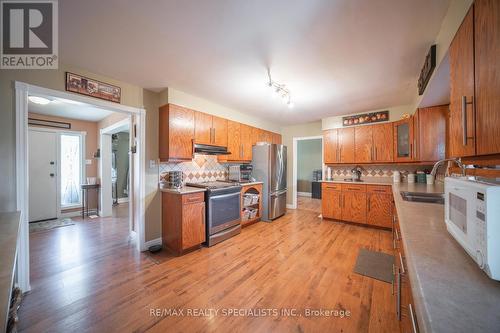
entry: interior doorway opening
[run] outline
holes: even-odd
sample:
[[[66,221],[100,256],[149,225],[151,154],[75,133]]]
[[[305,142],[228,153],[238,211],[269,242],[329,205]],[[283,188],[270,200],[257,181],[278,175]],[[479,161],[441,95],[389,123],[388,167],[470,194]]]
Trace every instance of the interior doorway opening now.
[[[308,137],[293,138],[293,145],[294,156],[293,167],[293,185],[294,191],[292,192],[293,202],[293,208],[298,209],[302,209],[321,213],[321,180],[323,165],[323,140],[322,136],[312,136]]]
[[[98,127],[94,127],[95,135],[89,135],[92,129],[78,129],[72,121],[92,121],[92,119],[77,119],[83,117],[94,117],[105,112],[118,115],[120,119],[128,119],[133,125],[131,144],[130,170],[131,174],[128,193],[131,208],[126,210],[131,219],[122,219],[125,223],[125,234],[135,240],[134,245],[139,252],[145,250],[144,227],[144,207],[145,191],[144,187],[145,171],[145,109],[131,107],[115,103],[27,84],[15,81],[16,137],[16,164],[17,208],[21,213],[20,236],[17,265],[17,283],[23,292],[30,291],[30,208],[33,201],[42,200],[43,196],[35,199],[30,196],[30,186],[40,182],[43,176],[57,179],[53,188],[58,198],[50,204],[55,207],[56,220],[62,217],[81,218],[82,211],[78,204],[83,201],[83,192],[79,195],[74,191],[77,183],[88,184],[97,183],[99,158],[98,145],[99,134]],[[35,148],[34,143],[30,144],[31,127],[37,128],[36,132],[55,133],[51,146],[53,160],[47,161],[53,168],[47,172],[40,172],[30,175],[30,151],[40,150],[40,156],[49,155],[45,145]],[[40,108],[47,105],[55,108],[56,112],[44,115]],[[72,110],[70,120],[46,119],[52,117],[64,118],[69,115],[63,109],[70,109],[70,105]],[[95,193],[93,201],[100,204],[101,193]],[[81,144],[75,141],[79,134],[85,138]],[[40,107],[30,106],[29,96],[35,97],[30,101]],[[74,245],[79,243],[68,240],[67,244]],[[132,233],[130,225],[136,225]],[[88,142],[91,137],[94,147]],[[61,175],[65,175],[65,181],[61,180]],[[64,158],[72,161],[59,161]],[[68,154],[62,156],[63,151]],[[94,123],[100,121],[94,119]]]

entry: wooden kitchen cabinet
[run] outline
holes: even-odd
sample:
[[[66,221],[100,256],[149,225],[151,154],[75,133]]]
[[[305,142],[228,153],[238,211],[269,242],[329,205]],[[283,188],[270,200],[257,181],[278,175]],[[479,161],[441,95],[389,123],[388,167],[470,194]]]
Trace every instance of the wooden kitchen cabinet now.
[[[243,154],[242,150],[241,135],[241,124],[230,120],[227,120],[227,138],[228,144],[227,146],[228,150],[231,154],[226,156],[226,161],[238,161],[242,160]]]
[[[212,116],[208,114],[196,111],[194,111],[195,116],[194,137],[194,141],[195,143],[211,145],[213,144],[212,135]]]
[[[211,144],[218,146],[227,147],[228,143],[228,120],[226,119],[215,116],[214,115],[212,120],[213,136],[213,143]]]
[[[394,144],[393,127],[392,123],[385,123],[371,126],[372,128],[373,145],[373,149],[374,155],[373,162],[393,162],[394,158],[394,152],[393,148]]]
[[[193,156],[193,149],[194,129],[195,115],[194,111],[186,108],[171,104],[163,105],[159,110],[159,157],[161,161],[178,160],[191,160]]]
[[[262,212],[262,190],[263,184],[254,184],[252,185],[242,185],[240,197],[241,203],[241,209],[242,227],[245,227],[255,223],[261,220]],[[253,194],[258,196],[258,202],[247,205],[245,205],[244,194]],[[256,216],[254,218],[250,218],[245,217],[244,210],[247,209],[258,209]]]
[[[341,163],[355,163],[355,128],[351,127],[352,128],[342,128],[338,129],[339,154]]]
[[[450,65],[450,106],[449,129],[449,155],[453,157],[475,156],[475,143],[474,108],[472,103],[475,97],[474,90],[474,6],[472,6],[466,16],[452,42],[449,49]]]
[[[275,144],[282,144],[282,138],[281,134],[275,133],[271,133],[272,137],[272,143]]]
[[[394,162],[409,162],[413,161],[414,151],[415,147],[414,143],[413,126],[413,117],[408,118],[393,122],[394,148]]]
[[[259,142],[273,143],[272,142],[272,133],[268,131],[264,130],[260,130],[259,133]]]
[[[367,223],[371,225],[388,228],[391,228],[392,224],[393,207],[392,191],[390,186],[380,185],[367,185]]]
[[[332,129],[328,130],[323,130],[323,144],[324,162],[325,164],[338,163],[340,162],[339,150],[338,139],[338,133],[337,129]]]
[[[340,220],[342,219],[341,193],[341,185],[339,184],[322,182],[322,198],[321,196],[322,203],[322,217],[325,218]]]
[[[251,161],[252,159],[252,148],[253,144],[252,139],[252,127],[241,123],[240,128],[240,142],[242,146],[242,160],[245,161]]]
[[[476,155],[496,154],[500,154],[500,1],[496,0],[476,0],[474,4],[474,59],[475,63],[474,67],[475,83],[475,121]]]
[[[228,125],[227,120],[216,116],[211,115],[196,111],[195,110],[194,139],[195,143],[227,147],[228,141],[227,137]]]
[[[449,48],[450,64],[450,110],[448,143],[449,141],[449,157],[461,157],[496,154],[500,154],[500,100],[498,96],[500,89],[500,64],[499,60],[500,48],[500,5],[499,1],[483,0],[476,0],[464,19]]]
[[[354,150],[355,156],[355,163],[368,163],[374,161],[373,147],[372,126],[359,126],[355,128],[355,146]]]
[[[205,214],[204,192],[200,192],[187,194],[183,194],[172,192],[162,192],[162,241],[164,247],[177,255],[179,255],[190,249],[197,248],[206,241]]]
[[[366,185],[350,184],[342,184],[342,220],[351,222],[362,223],[366,223],[366,214],[367,204],[366,189]]]
[[[436,106],[418,109],[414,117],[414,141],[416,146],[414,159],[423,162],[435,162],[444,158],[446,154],[446,121],[449,109],[449,105],[443,105],[439,106]]]

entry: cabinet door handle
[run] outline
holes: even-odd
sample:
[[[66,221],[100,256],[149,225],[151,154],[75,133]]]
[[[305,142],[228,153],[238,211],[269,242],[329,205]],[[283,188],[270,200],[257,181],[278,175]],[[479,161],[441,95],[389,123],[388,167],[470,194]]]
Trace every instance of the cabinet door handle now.
[[[396,310],[398,321],[402,320],[401,319],[401,276],[398,270],[396,273],[397,292],[396,297]]]
[[[401,253],[402,252],[399,252],[399,256],[401,268],[401,274],[405,275],[403,274],[405,274],[405,270],[403,260]]]
[[[395,277],[396,272],[396,268],[394,264],[392,264],[392,273],[393,277],[391,283],[391,293],[393,296],[395,292],[394,289],[395,280],[396,276]]]
[[[371,209],[371,199],[370,201],[371,197],[372,196],[368,196],[368,211],[372,210]]]
[[[462,122],[463,130],[462,128],[463,141],[463,145],[466,146],[467,144],[467,109],[466,111],[467,103],[467,98],[466,96],[462,96],[462,108],[461,112],[462,116]]]
[[[413,158],[416,159],[417,159],[417,152],[416,154],[417,150],[416,140],[414,137],[413,144]]]
[[[374,148],[375,152],[375,160],[377,160],[377,147]]]
[[[409,307],[410,313],[412,325],[413,331],[414,333],[418,333],[416,324],[415,317],[411,303],[410,302]]]
[[[341,157],[342,147],[340,147],[339,150],[339,162],[341,162]]]

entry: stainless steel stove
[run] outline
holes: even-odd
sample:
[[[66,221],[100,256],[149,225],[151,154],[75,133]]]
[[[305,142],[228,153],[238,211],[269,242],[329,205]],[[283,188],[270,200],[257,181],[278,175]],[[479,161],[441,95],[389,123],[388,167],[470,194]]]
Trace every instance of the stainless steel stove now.
[[[207,245],[211,246],[223,241],[241,232],[241,199],[240,197],[241,187],[238,183],[221,181],[212,181],[214,182],[190,183],[186,183],[187,186],[206,188],[205,196],[206,210],[206,233]]]

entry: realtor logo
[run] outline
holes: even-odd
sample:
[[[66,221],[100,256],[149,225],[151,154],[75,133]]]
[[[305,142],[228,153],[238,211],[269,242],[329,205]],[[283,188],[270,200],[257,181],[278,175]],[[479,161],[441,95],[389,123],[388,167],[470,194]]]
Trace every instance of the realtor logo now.
[[[58,69],[58,15],[57,6],[58,4],[56,0],[43,1],[30,1],[0,0],[0,16],[2,21],[1,28],[1,51],[0,55],[1,59],[0,66],[1,69]]]

